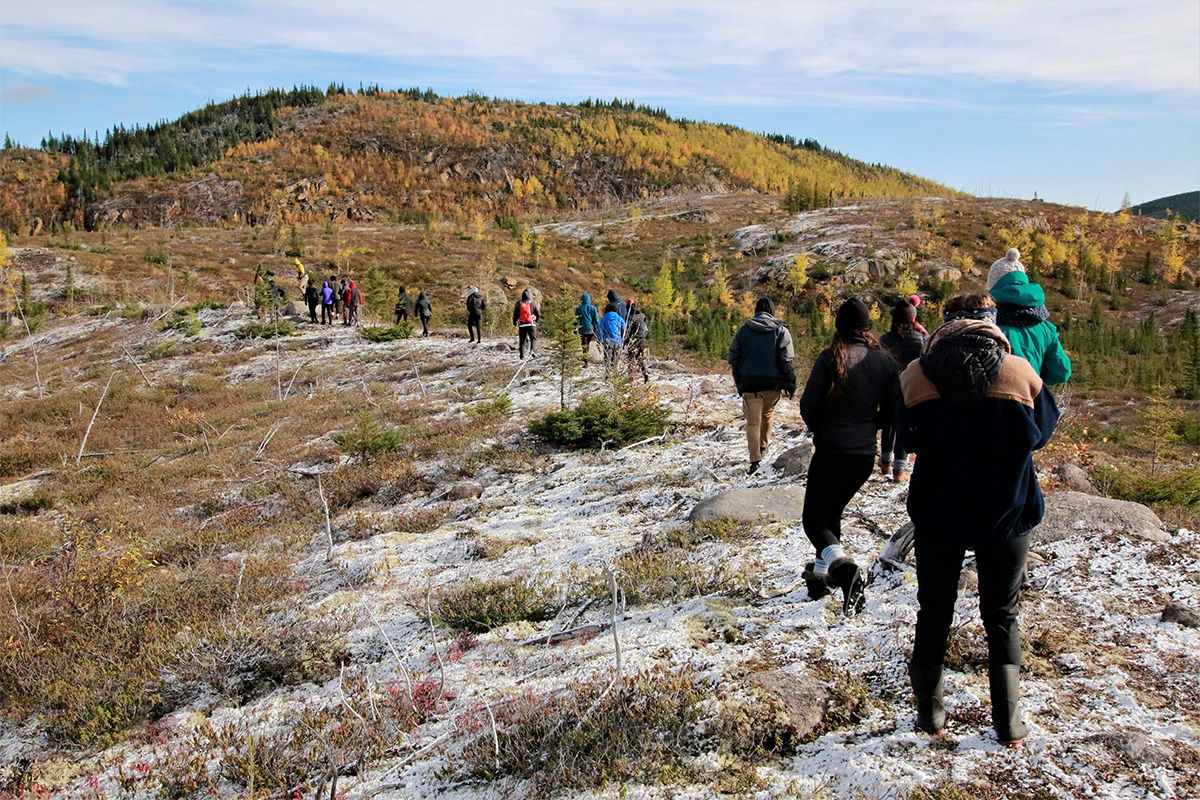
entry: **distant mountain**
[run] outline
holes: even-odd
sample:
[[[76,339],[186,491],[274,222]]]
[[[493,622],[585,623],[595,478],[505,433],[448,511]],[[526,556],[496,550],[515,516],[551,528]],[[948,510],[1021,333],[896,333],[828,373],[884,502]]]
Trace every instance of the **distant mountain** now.
[[[1160,218],[1166,218],[1169,212],[1189,221],[1200,221],[1200,191],[1193,191],[1160,198],[1130,207],[1131,213]]]
[[[840,200],[954,195],[948,187],[893,168],[852,159],[809,139],[761,135],[728,125],[673,119],[665,111],[618,101],[552,105],[500,100],[474,95],[448,99],[427,91],[386,92],[374,87],[354,93],[335,85],[324,91],[307,87],[243,97],[210,106],[148,128],[118,128],[95,138],[51,137],[42,147],[67,161],[56,176],[65,193],[60,216],[88,226],[306,222],[349,220],[410,221],[459,215],[514,216],[690,192],[718,193],[747,190],[790,195],[796,210],[827,205]],[[29,202],[3,202],[21,187],[0,181],[0,207],[9,209],[0,224],[16,230],[32,222],[12,216]],[[28,164],[5,171],[4,158],[28,157],[29,150],[0,152],[0,175],[33,175]]]

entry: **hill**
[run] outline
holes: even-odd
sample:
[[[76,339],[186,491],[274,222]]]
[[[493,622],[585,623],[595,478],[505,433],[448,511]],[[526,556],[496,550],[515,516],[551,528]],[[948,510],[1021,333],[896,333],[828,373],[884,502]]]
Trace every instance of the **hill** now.
[[[80,228],[119,224],[152,225],[350,221],[396,221],[478,214],[488,218],[571,210],[674,193],[745,191],[791,193],[795,211],[856,198],[890,198],[954,194],[946,187],[892,168],[856,161],[809,140],[754,134],[731,126],[671,118],[663,111],[615,101],[561,105],[531,104],[473,96],[446,98],[420,91],[347,93],[338,86],[323,92],[306,87],[234,99],[146,129],[113,129],[97,142],[65,136],[44,141],[45,148],[70,159],[57,175],[66,192],[60,215]],[[5,198],[21,192],[19,180],[0,184],[1,224],[13,231],[27,231],[32,220]],[[27,157],[19,150],[0,154],[0,160]]]
[[[1166,218],[1170,213],[1184,220],[1196,221],[1200,220],[1200,191],[1192,191],[1164,197],[1133,206],[1130,208],[1131,213],[1146,216]]]

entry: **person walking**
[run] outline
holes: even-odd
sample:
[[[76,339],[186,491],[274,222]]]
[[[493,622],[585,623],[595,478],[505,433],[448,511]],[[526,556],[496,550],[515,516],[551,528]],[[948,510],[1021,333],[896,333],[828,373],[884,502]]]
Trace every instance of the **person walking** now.
[[[932,334],[926,352],[906,368],[900,378],[904,406],[900,421],[901,434],[917,457],[906,504],[914,526],[918,608],[914,646],[909,667],[917,714],[916,728],[938,734],[945,725],[943,665],[965,551],[975,550],[980,613],[986,634],[992,721],[1000,743],[1016,747],[1027,734],[1019,703],[1020,642],[1018,607],[1031,529],[1042,520],[1044,504],[1031,454],[1049,442],[1060,415],[1053,397],[1030,363],[1011,352],[1010,342],[989,318],[986,295],[955,296],[947,305],[946,322]]]
[[[349,308],[347,296],[348,285],[345,276],[340,279],[338,291],[342,320],[343,325],[349,325]]]
[[[321,293],[313,281],[309,280],[304,292],[304,300],[307,306],[309,315],[309,320],[311,324],[318,324],[317,308],[321,301]]]
[[[296,268],[297,278],[300,293],[303,295],[306,291],[309,281],[308,275],[304,265],[299,258],[294,258],[294,264]]]
[[[629,311],[629,307],[627,303],[621,300],[615,290],[610,288],[607,292],[606,298],[608,303],[615,305],[617,312],[623,320],[627,320]]]
[[[416,314],[420,320],[422,327],[422,336],[427,337],[430,335],[428,325],[432,315],[432,307],[423,290],[420,290],[415,306]]]
[[[914,359],[920,356],[927,338],[917,327],[916,308],[909,300],[902,300],[892,308],[890,331],[881,337],[880,342],[883,349],[896,359],[901,371]],[[895,424],[883,425],[881,432],[880,463],[881,475],[888,476],[889,471],[894,482],[902,482],[908,478],[909,472],[908,456],[902,441],[897,440]]]
[[[362,297],[361,292],[353,279],[349,280],[346,292],[346,299],[347,317],[346,324],[352,326],[358,325],[359,321],[359,314],[362,303]]]
[[[762,297],[756,303],[755,316],[741,326],[731,342],[728,357],[736,390],[742,399],[749,458],[748,475],[758,471],[765,450],[769,444],[774,410],[782,394],[792,397],[796,390],[796,377],[793,364],[794,352],[790,331],[774,315],[775,305],[769,297]]]
[[[619,364],[625,337],[626,324],[620,313],[616,304],[611,302],[606,305],[604,315],[600,318],[598,334],[603,353],[603,362],[607,373],[611,373]]]
[[[321,324],[326,325],[332,325],[336,315],[336,292],[332,287],[330,281],[324,281],[321,291]]]
[[[399,287],[398,295],[394,310],[395,312],[395,324],[398,325],[408,321],[410,310],[410,301],[407,294],[406,287]]]
[[[1019,260],[1009,262],[1002,258],[989,270],[988,289],[997,306],[997,324],[1010,343],[1013,353],[1027,360],[1046,383],[1053,385],[1067,383],[1072,373],[1071,361],[1063,349],[1056,327],[1049,319],[1049,312],[1045,305],[1045,295],[1042,287],[1030,281]],[[1014,247],[1009,253],[1017,252]]]
[[[583,361],[583,365],[586,369],[588,363],[587,358],[591,344],[594,340],[599,327],[600,320],[598,311],[592,303],[590,294],[582,293],[580,299],[580,303],[575,312],[577,330],[580,337]]]
[[[330,275],[327,284],[333,291],[334,295],[333,310],[335,317],[341,317],[342,299],[342,289],[339,289],[338,278],[334,275]]]
[[[626,342],[625,349],[630,375],[634,374],[635,369],[639,370],[646,384],[649,380],[649,376],[645,361],[645,347],[649,332],[647,319],[640,306],[629,300],[630,313],[625,336]]]
[[[482,330],[481,326],[484,313],[486,309],[486,299],[477,287],[469,286],[466,300],[467,324],[470,342],[478,343],[482,341]]]
[[[857,615],[865,606],[865,582],[858,566],[846,553],[841,541],[841,518],[847,505],[871,474],[876,452],[876,430],[892,422],[899,370],[896,360],[880,349],[872,330],[868,307],[856,297],[843,302],[835,317],[835,333],[830,347],[821,352],[815,362],[800,401],[801,415],[813,435],[815,450],[809,468],[802,512],[803,529],[817,553],[802,575],[814,600],[829,593],[831,588],[842,589],[844,615]]]
[[[536,344],[536,327],[540,317],[540,305],[532,299],[531,291],[525,288],[514,307],[512,318],[514,326],[518,327],[519,341],[519,357],[524,360],[527,346],[530,357],[534,355]]]

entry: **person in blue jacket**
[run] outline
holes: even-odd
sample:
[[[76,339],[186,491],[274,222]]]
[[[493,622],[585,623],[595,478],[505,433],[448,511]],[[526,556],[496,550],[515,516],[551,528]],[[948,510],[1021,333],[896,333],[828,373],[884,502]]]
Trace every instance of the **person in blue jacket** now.
[[[976,552],[980,614],[986,632],[992,719],[1000,743],[1016,747],[1027,734],[1019,705],[1020,638],[1017,612],[1031,530],[1042,520],[1044,505],[1031,453],[1048,444],[1060,414],[1045,381],[1025,359],[1013,354],[1008,340],[994,322],[995,307],[986,295],[961,295],[946,304],[946,322],[931,337],[925,352],[905,369],[900,379],[903,402],[898,433],[917,456],[906,505],[914,526],[919,609],[909,671],[917,707],[917,729],[936,734],[944,728],[943,665],[965,551]]]
[[[594,339],[600,323],[599,315],[596,307],[592,304],[590,294],[582,293],[580,303],[575,312],[578,333],[580,337],[583,357],[583,367],[587,366],[587,357],[591,344]]]
[[[604,314],[599,321],[599,338],[604,354],[604,363],[607,370],[615,369],[619,362],[620,355],[624,341],[625,327],[625,321],[616,304],[611,302],[606,305]]]

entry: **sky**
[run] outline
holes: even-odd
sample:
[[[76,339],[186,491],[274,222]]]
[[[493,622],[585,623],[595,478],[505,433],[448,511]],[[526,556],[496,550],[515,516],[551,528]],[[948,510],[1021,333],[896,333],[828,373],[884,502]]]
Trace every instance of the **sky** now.
[[[47,131],[74,133],[172,119],[198,106],[253,90],[297,84],[431,88],[443,96],[468,93],[547,102],[616,97],[665,108],[673,115],[806,138],[865,161],[890,164],[974,194],[1040,198],[1105,210],[1118,208],[1126,192],[1134,203],[1200,188],[1200,0],[1038,0],[956,1],[760,0],[664,2],[613,0],[440,0],[86,0],[0,0],[0,130],[22,144],[36,146]]]

